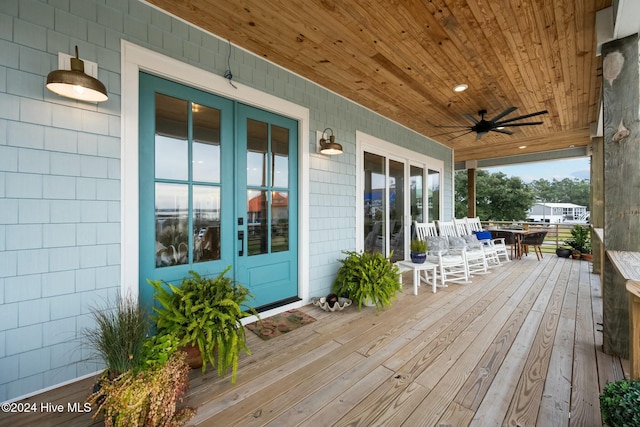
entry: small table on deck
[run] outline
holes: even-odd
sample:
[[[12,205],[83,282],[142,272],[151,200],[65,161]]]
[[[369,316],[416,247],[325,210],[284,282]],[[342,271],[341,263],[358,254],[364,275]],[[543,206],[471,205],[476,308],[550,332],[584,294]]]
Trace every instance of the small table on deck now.
[[[414,263],[408,259],[403,261],[398,261],[395,263],[399,268],[400,273],[411,270],[413,271],[414,287],[414,295],[418,295],[418,286],[420,286],[420,271],[428,270],[432,270],[432,278],[431,282],[432,286],[432,292],[435,293],[436,291],[436,272],[438,265],[430,262],[426,262],[419,264]],[[402,278],[401,274],[399,280],[402,284]]]

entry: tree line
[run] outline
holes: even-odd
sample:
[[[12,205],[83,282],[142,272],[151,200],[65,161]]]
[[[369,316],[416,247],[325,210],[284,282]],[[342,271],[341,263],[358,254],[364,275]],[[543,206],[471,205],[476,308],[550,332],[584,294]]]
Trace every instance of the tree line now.
[[[502,173],[490,173],[485,170],[476,170],[476,215],[485,220],[507,221],[512,220],[521,221],[527,219],[527,212],[536,202],[557,203],[571,203],[589,207],[590,195],[590,182],[586,179],[571,179],[567,178],[560,180],[555,179],[549,181],[543,178],[526,184],[520,177],[509,177]],[[467,216],[467,186],[468,178],[466,172],[455,173],[455,214],[457,218]]]

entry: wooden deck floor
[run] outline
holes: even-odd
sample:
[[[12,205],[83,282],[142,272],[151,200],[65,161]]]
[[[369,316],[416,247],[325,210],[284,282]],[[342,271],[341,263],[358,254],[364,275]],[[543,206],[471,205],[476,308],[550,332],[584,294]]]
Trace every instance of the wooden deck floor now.
[[[539,263],[533,255],[507,264],[484,276],[476,276],[471,285],[452,285],[433,294],[427,286],[421,287],[419,296],[413,296],[410,274],[405,275],[405,290],[391,308],[376,316],[375,309],[367,308],[359,312],[353,306],[342,312],[327,313],[312,305],[302,309],[316,318],[316,322],[269,341],[262,341],[251,332],[247,333],[252,356],[243,357],[235,386],[209,372],[205,376],[192,371],[188,404],[199,411],[189,425],[224,426],[482,426],[601,426],[598,396],[604,383],[622,378],[628,371],[628,362],[601,353],[602,306],[599,276],[590,273],[590,263],[546,255]],[[92,425],[90,415],[65,413],[40,419],[36,415],[8,416],[0,413],[0,425]],[[92,383],[88,380],[29,399],[34,402],[80,402]]]

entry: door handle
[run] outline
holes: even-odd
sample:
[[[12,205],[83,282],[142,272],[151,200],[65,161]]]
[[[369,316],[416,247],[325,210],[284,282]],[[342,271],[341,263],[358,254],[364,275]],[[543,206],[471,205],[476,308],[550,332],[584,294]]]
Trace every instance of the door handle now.
[[[237,238],[238,236],[239,246],[238,256],[243,256],[244,254],[244,231],[238,231]]]

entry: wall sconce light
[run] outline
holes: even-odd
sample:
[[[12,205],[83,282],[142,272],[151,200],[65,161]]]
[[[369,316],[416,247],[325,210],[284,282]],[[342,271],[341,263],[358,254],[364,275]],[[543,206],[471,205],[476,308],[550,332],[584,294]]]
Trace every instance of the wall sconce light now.
[[[80,60],[78,54],[78,48],[76,45],[75,50],[75,58],[71,57],[71,70],[56,70],[48,73],[46,87],[53,92],[62,96],[79,100],[93,102],[102,102],[108,99],[106,88],[99,80],[89,75],[84,72],[84,61]]]
[[[326,128],[322,133],[322,137],[320,138],[319,143],[320,153],[328,155],[337,155],[343,153],[343,149],[341,144],[335,142],[335,137],[331,128]],[[327,131],[330,131],[331,133],[328,140],[325,138]]]

